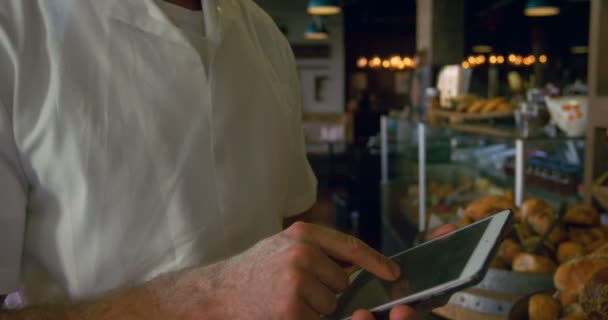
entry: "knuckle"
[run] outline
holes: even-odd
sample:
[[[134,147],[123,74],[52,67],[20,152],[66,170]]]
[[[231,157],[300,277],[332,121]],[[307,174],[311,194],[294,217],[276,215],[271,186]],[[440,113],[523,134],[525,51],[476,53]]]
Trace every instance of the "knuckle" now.
[[[311,248],[304,244],[299,243],[292,246],[289,251],[286,255],[287,260],[290,265],[296,265],[308,262],[312,259],[312,253]]]
[[[302,222],[297,222],[291,225],[287,230],[289,234],[295,237],[301,238],[309,234],[310,232],[310,227],[311,226],[306,223]]]
[[[284,282],[287,287],[296,290],[302,285],[304,281],[302,273],[296,268],[288,268],[284,273]]]
[[[346,241],[346,246],[349,253],[354,254],[358,253],[362,250],[363,246],[363,243],[358,239],[352,236],[346,236],[345,243]]]

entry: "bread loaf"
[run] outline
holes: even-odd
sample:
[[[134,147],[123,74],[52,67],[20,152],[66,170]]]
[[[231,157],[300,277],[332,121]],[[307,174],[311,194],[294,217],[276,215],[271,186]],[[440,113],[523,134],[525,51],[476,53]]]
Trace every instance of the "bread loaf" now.
[[[489,196],[483,197],[472,202],[467,206],[465,210],[465,214],[474,221],[478,221],[491,215],[506,209],[516,210],[515,204],[511,201],[504,197],[492,195],[493,196]]]
[[[600,218],[598,213],[596,209],[589,205],[583,204],[579,204],[581,205],[576,205],[569,208],[564,217],[564,222],[568,224],[572,224],[588,226],[594,226],[600,224]]]
[[[608,319],[608,267],[599,270],[594,273],[586,283],[579,300],[587,319],[595,320]]]
[[[585,284],[592,274],[599,270],[608,266],[608,257],[594,256],[584,256],[586,257],[577,258],[559,266],[554,276],[554,284],[557,289],[561,291],[570,291],[575,294],[579,295],[583,289]]]
[[[543,273],[551,273],[555,271],[556,267],[555,263],[550,259],[544,256],[528,253],[523,252],[516,255],[513,261],[512,267],[513,271],[520,272]]]
[[[526,219],[527,216],[532,213],[545,213],[551,216],[555,215],[555,210],[545,201],[541,199],[535,198],[530,198],[523,202],[521,207],[522,215],[523,219]]]
[[[522,252],[522,247],[517,241],[510,239],[505,239],[500,245],[498,251],[497,256],[508,265],[512,265],[514,259],[516,255]]]
[[[573,259],[581,257],[584,255],[584,249],[582,245],[576,242],[571,241],[567,241],[560,244],[557,251],[557,259],[560,264],[562,264]]]
[[[528,307],[528,315],[530,320],[553,320],[558,319],[561,313],[561,307],[560,303],[551,296],[546,294],[536,294],[530,297]]]

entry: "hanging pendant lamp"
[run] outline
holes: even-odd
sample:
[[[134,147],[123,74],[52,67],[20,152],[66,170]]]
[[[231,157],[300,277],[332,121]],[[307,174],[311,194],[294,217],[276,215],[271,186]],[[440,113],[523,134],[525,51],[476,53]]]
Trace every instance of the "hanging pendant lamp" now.
[[[308,6],[308,13],[312,15],[333,15],[341,13],[341,8],[338,4],[338,0],[310,0]]]
[[[554,16],[560,14],[560,8],[556,5],[554,1],[546,0],[528,0],[525,5],[524,14],[527,16],[535,17],[550,16]]]

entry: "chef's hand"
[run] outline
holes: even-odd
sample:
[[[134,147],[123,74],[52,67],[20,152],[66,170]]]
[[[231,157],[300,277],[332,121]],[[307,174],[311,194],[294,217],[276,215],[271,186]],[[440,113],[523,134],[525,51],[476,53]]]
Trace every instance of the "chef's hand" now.
[[[406,306],[395,306],[391,311],[389,316],[390,320],[409,320],[416,319],[416,313],[414,309],[410,307]],[[375,320],[371,313],[365,310],[357,310],[353,315],[352,320]]]
[[[217,265],[218,275],[214,291],[214,299],[220,303],[226,319],[236,319],[244,316],[248,319],[319,319],[321,315],[332,314],[336,309],[337,303],[336,294],[347,288],[349,284],[348,274],[336,261],[353,264],[369,271],[386,280],[393,281],[399,277],[399,267],[386,257],[375,251],[356,238],[322,227],[299,222],[284,231],[259,243],[247,251]],[[406,307],[398,307],[391,312],[391,320],[408,319],[413,313],[413,309]],[[354,320],[363,320],[372,319],[371,314],[365,311],[358,311],[354,316]]]

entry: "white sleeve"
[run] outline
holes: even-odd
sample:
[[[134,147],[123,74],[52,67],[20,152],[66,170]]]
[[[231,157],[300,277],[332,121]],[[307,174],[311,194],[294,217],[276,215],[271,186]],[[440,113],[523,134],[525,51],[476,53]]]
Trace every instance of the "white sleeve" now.
[[[18,57],[11,48],[10,43],[6,30],[0,24],[0,84],[0,295],[16,291],[20,283],[21,260],[24,240],[27,184],[21,165],[15,141],[12,120],[12,100],[14,88],[15,70],[16,63],[10,57]],[[10,50],[14,54],[7,54]]]
[[[286,70],[289,74],[289,85],[291,90],[292,118],[291,126],[294,148],[293,159],[290,169],[287,211],[285,217],[294,216],[304,212],[312,207],[316,200],[317,194],[317,179],[311,168],[307,157],[302,120],[302,101],[299,80],[294,56],[289,46],[286,51],[288,63]]]
[[[291,112],[289,116],[290,126],[290,132],[286,133],[291,137],[293,147],[290,151],[290,156],[288,178],[288,193],[284,217],[290,217],[304,212],[310,208],[316,200],[317,192],[317,180],[311,168],[307,158],[302,123],[302,103],[299,80],[295,59],[289,43],[271,18],[253,2],[244,2],[243,5],[247,5],[254,19],[249,20],[252,24],[251,29],[260,43],[265,54],[279,76],[282,83],[286,84],[286,92],[289,106]]]

